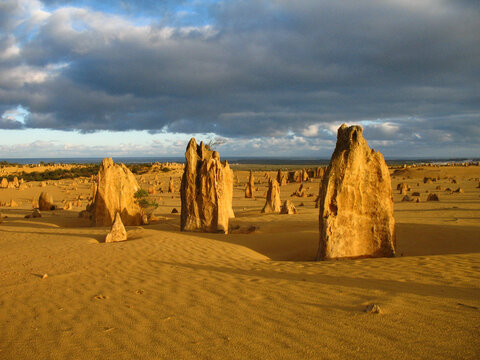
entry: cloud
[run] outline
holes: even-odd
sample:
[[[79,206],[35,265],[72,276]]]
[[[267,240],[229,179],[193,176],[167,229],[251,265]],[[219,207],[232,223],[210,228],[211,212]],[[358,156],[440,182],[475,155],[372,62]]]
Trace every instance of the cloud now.
[[[81,131],[86,133],[102,130],[124,131],[133,130],[180,133],[212,133],[265,149],[253,138],[280,149],[286,148],[274,140],[280,139],[286,144],[306,142],[304,150],[316,151],[334,139],[337,126],[343,122],[365,124],[365,135],[390,150],[411,152],[413,148],[435,147],[439,141],[449,144],[478,144],[478,129],[480,70],[480,7],[473,1],[348,0],[343,2],[298,0],[223,2],[162,2],[142,1],[121,7],[126,2],[106,1],[101,8],[92,1],[43,1],[24,0],[1,3],[0,28],[7,30],[0,40],[0,107],[24,106],[28,111],[23,127]]]

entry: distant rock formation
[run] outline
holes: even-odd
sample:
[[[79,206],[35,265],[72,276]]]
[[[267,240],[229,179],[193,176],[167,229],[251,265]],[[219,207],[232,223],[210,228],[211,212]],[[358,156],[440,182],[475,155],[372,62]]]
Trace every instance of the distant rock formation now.
[[[7,179],[8,178],[2,178],[0,185],[0,188],[6,188],[8,187],[8,183],[9,183]]]
[[[309,180],[309,174],[307,170],[306,169],[302,169],[301,174],[302,178],[302,182],[305,182]]]
[[[140,207],[135,201],[134,195],[140,188],[132,172],[123,164],[115,164],[111,158],[105,158],[101,163],[98,174],[98,185],[93,189],[94,195],[93,203],[88,207],[92,215],[92,226],[112,226],[117,213],[119,213],[124,225],[142,225],[142,212]]]
[[[297,212],[295,207],[291,201],[290,200],[286,200],[283,204],[280,211],[280,214],[296,214]]]
[[[219,152],[208,150],[202,142],[198,145],[193,137],[189,142],[185,152],[186,162],[181,184],[181,231],[195,231],[228,233],[229,225],[229,219],[235,217],[232,206],[233,194],[233,171],[231,170],[227,161],[220,162]]]
[[[38,206],[39,210],[46,211],[51,210],[55,210],[55,206],[54,204],[53,197],[49,194],[46,192],[42,192],[39,197],[38,202]]]
[[[254,179],[253,173],[250,169],[249,179],[245,187],[245,198],[253,198],[255,197],[254,192],[255,192]]]
[[[120,213],[116,212],[115,219],[113,224],[112,225],[111,230],[106,236],[105,241],[106,243],[123,241],[127,240],[127,233],[122,221],[120,214]]]
[[[12,199],[8,202],[7,202],[6,206],[9,207],[18,207],[18,204],[13,200],[15,199]]]
[[[439,198],[437,194],[435,193],[430,193],[427,198],[427,201],[439,201]]]
[[[300,184],[299,189],[294,192],[293,192],[291,196],[300,197],[306,197],[307,195],[306,193],[304,183]]]
[[[317,178],[323,178],[325,170],[325,168],[323,167],[317,167],[314,172],[314,177]]]
[[[301,183],[303,180],[302,171],[298,170],[296,171],[289,171],[288,174],[288,179],[287,179],[289,183]]]
[[[400,183],[397,185],[397,189],[401,195],[407,195],[408,191],[410,191],[410,187],[405,183]]]
[[[435,181],[437,180],[430,177],[424,177],[423,181],[425,185],[426,184],[430,184],[434,181]]]
[[[174,186],[174,182],[172,177],[170,177],[168,189],[168,193],[174,193],[175,189]]]
[[[42,217],[42,216],[39,210],[35,208],[32,212],[32,213],[25,216],[25,218],[38,218]]]
[[[285,186],[287,183],[287,179],[282,173],[280,169],[277,172],[277,181],[280,187],[281,186]]]
[[[269,181],[269,187],[267,192],[266,201],[265,205],[261,212],[264,213],[269,213],[280,212],[281,208],[280,189],[278,182],[274,179],[271,178]]]
[[[317,260],[339,258],[372,257],[395,256],[395,222],[393,214],[393,197],[389,172],[388,168],[383,157],[380,153],[370,149],[362,135],[363,129],[359,126],[348,126],[343,124],[338,130],[336,147],[324,176],[320,196],[320,206],[319,219],[320,239]]]

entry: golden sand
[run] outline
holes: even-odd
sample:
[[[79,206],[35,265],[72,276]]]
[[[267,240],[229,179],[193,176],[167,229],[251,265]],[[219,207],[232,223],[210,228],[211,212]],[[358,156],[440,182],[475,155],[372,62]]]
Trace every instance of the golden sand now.
[[[255,178],[262,181],[254,199],[244,199],[248,171],[237,171],[233,202],[236,218],[231,223],[239,233],[226,235],[179,232],[179,214],[170,213],[173,208],[181,209],[179,193],[167,194],[168,179],[173,175],[177,190],[182,170],[136,177],[146,190],[157,174],[165,192],[153,195],[161,205],[154,213],[160,219],[157,223],[140,227],[127,227],[129,242],[103,244],[108,228],[91,228],[87,219],[78,218],[80,208],[42,212],[42,218],[24,219],[31,211],[32,200],[45,190],[51,193],[58,208],[63,208],[62,200],[74,202],[78,195],[90,196],[90,184],[71,180],[49,182],[45,188],[34,182],[26,190],[0,189],[0,202],[15,200],[19,207],[0,209],[4,219],[0,226],[0,359],[380,359],[480,359],[480,189],[476,188],[480,174],[480,167],[454,167],[428,168],[416,167],[393,177],[397,231],[397,258],[388,258],[313,262],[318,244],[318,209],[313,208],[319,185],[317,179],[306,185],[312,197],[289,198],[299,184],[290,184],[281,188],[282,200],[291,199],[299,212],[295,215],[261,214],[267,183],[262,172],[255,172]],[[402,196],[395,190],[398,182],[405,182],[421,194],[420,203],[401,202]],[[436,186],[464,189],[463,193],[448,193],[443,190],[435,190]],[[365,313],[368,304],[378,304],[381,314]],[[423,176],[440,176],[440,180],[431,184],[423,184]],[[430,192],[438,193],[440,202],[425,202]],[[255,232],[247,233],[252,226],[256,226]],[[458,184],[450,183],[454,176]]]

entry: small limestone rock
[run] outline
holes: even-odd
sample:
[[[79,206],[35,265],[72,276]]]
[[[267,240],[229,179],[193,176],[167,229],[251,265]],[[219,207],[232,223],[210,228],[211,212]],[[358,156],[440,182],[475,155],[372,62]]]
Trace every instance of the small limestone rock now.
[[[87,210],[83,210],[79,212],[79,218],[90,219],[91,219],[92,214]]]
[[[122,221],[120,214],[120,213],[117,212],[115,218],[115,219],[110,232],[106,235],[105,241],[106,243],[123,241],[127,240],[127,233]]]
[[[300,184],[299,189],[294,192],[291,196],[300,197],[305,197],[307,196],[305,190],[304,183]]]
[[[435,193],[430,193],[427,198],[427,201],[439,201],[438,195]]]
[[[173,208],[171,212],[173,214],[178,213],[178,210],[175,208]]]
[[[7,206],[10,207],[18,207],[18,205],[12,198],[8,204],[7,202]]]
[[[42,216],[40,212],[36,207],[31,214],[25,216],[25,218],[38,218],[42,217]]]
[[[368,304],[365,309],[365,312],[371,314],[380,314],[381,312],[381,311],[380,307],[376,304]]]
[[[283,204],[281,209],[280,214],[296,214],[297,212],[295,207],[291,201],[290,200],[286,200]]]

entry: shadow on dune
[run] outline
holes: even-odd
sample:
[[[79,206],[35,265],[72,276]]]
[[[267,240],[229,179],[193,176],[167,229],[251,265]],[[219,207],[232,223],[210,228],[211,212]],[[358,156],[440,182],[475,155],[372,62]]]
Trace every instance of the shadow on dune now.
[[[480,228],[476,226],[434,225],[406,223],[400,223],[396,225],[397,241],[397,255],[412,256],[439,255],[456,254],[475,253],[480,252]]]
[[[480,252],[480,234],[479,227],[471,226],[407,224],[400,223],[396,225],[397,241],[397,256],[416,256],[462,254]],[[263,255],[275,261],[314,261],[318,249],[319,235],[317,228],[300,228],[296,231],[290,227],[288,232],[255,232],[248,234],[229,234],[229,235],[192,232],[184,233],[194,236],[215,240],[246,247]]]
[[[9,226],[15,226],[16,228],[15,230],[11,230],[6,228],[4,223],[0,228],[0,232],[3,232],[19,234],[42,235],[56,236],[56,238],[65,237],[79,237],[85,239],[89,239],[93,238],[100,243],[106,242],[105,241],[106,232],[102,234],[83,233],[75,232],[68,232],[58,231],[54,232],[50,231],[18,231],[18,224]],[[51,227],[45,227],[37,226],[37,228],[53,228]],[[34,226],[30,226],[34,224],[28,224],[29,227],[36,227]]]
[[[351,288],[358,288],[368,290],[379,290],[395,294],[398,293],[408,293],[423,296],[435,296],[451,298],[461,298],[465,300],[477,300],[480,295],[480,289],[473,288],[439,285],[420,283],[409,281],[407,282],[388,279],[379,279],[339,276],[334,276],[322,273],[316,274],[315,275],[302,273],[290,273],[283,271],[241,269],[226,267],[184,263],[178,262],[170,262],[151,260],[154,263],[182,267],[198,271],[217,272],[229,275],[233,274],[261,278],[269,280],[303,281],[333,286],[343,286]]]

